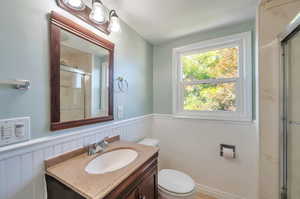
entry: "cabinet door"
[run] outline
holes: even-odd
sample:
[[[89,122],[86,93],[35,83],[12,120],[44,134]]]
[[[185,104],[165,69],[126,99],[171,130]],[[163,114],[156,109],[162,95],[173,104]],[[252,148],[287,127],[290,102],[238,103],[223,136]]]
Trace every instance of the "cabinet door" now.
[[[150,175],[147,176],[138,187],[139,193],[139,198],[137,199],[157,199],[157,173],[156,169],[152,171]]]
[[[52,177],[47,175],[46,174],[47,190],[47,198],[50,199],[86,199],[80,195],[69,188],[63,184]]]
[[[155,154],[155,155],[146,162],[130,176],[117,187],[113,190],[106,196],[105,195],[104,199],[143,199],[141,198],[148,199],[158,199],[157,174],[157,159],[158,153]]]
[[[126,199],[139,199],[139,193],[138,189],[135,189],[135,190],[131,192],[127,197],[126,195]]]

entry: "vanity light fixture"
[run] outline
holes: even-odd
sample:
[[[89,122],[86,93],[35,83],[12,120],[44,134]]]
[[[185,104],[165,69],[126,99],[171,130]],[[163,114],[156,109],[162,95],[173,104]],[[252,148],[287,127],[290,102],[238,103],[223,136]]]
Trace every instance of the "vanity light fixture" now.
[[[107,14],[106,9],[103,4],[100,0],[93,0],[91,13],[90,13],[89,17],[94,23],[101,24],[105,23],[107,20],[107,16],[106,18]]]
[[[115,10],[110,10],[106,7],[104,5],[101,0],[91,0],[93,4],[87,4],[87,0],[57,0],[58,5],[72,14],[78,17],[86,22],[102,31],[107,34],[108,34],[112,32],[120,32],[121,28],[119,18]]]
[[[83,2],[83,0],[63,0],[63,1],[69,8],[79,11],[84,10],[86,6]]]
[[[120,25],[119,18],[115,10],[111,10],[109,14],[109,28],[108,26],[109,31],[114,32],[119,32],[121,29]]]

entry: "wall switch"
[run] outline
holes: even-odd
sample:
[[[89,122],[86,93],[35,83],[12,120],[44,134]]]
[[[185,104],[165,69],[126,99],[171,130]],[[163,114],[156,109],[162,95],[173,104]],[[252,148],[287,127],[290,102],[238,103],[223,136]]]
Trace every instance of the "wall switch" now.
[[[123,119],[124,115],[124,109],[123,105],[118,105],[117,108],[117,113],[118,119]]]
[[[25,136],[26,134],[25,123],[21,122],[16,122],[14,126],[15,130],[14,128],[15,132],[15,137],[17,138],[21,138]]]
[[[14,127],[12,123],[7,121],[5,123],[4,121],[2,125],[1,126],[1,140],[9,140],[13,138],[14,132]]]
[[[26,117],[22,118],[18,118],[6,119],[0,120],[0,146],[8,145],[11,144],[23,141],[29,140],[30,138],[30,119],[29,117]]]

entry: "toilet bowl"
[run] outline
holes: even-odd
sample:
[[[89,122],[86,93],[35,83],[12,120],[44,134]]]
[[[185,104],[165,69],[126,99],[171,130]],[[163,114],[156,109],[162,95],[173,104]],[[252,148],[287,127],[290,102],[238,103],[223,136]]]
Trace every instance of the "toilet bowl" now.
[[[158,177],[159,195],[160,195],[162,199],[176,199],[181,198],[190,199],[193,197],[195,188],[195,184],[192,178],[186,174],[182,172],[174,170],[168,169],[164,169],[159,172]]]
[[[195,184],[192,178],[188,175],[182,172],[176,170],[168,169],[164,169],[158,172],[158,186],[160,199],[193,199],[195,194]],[[141,144],[151,146],[159,147],[159,141],[155,139],[151,139],[147,138],[139,142],[139,144]]]

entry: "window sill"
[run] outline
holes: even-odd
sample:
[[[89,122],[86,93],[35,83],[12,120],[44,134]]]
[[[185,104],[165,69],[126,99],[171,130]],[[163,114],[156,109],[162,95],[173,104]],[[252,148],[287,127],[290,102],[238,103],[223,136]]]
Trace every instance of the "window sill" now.
[[[193,115],[178,113],[174,113],[176,114],[172,114],[172,115],[173,118],[184,119],[204,120],[205,121],[226,121],[231,122],[254,123],[254,121],[252,118],[252,117],[247,116],[241,117],[243,116],[226,116],[208,115]]]
[[[177,120],[178,122],[181,121],[193,121],[205,124],[218,125],[225,125],[250,126],[257,125],[257,120],[245,121],[240,121],[226,120],[208,119],[207,118],[205,119],[197,117],[179,116],[170,114],[162,114],[154,113],[153,115],[153,119],[162,120]]]

